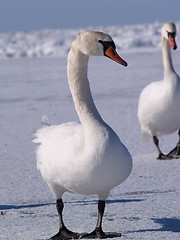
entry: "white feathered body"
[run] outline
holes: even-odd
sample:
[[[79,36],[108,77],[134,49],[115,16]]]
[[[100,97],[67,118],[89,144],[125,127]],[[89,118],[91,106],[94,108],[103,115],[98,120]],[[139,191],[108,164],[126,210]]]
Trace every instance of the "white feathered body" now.
[[[130,174],[132,167],[132,159],[126,147],[121,142],[113,130],[108,125],[95,127],[94,130],[90,132],[92,138],[86,138],[83,131],[81,124],[72,122],[67,124],[55,125],[44,127],[37,132],[35,141],[41,143],[37,151],[38,167],[44,179],[47,183],[56,197],[61,196],[66,191],[82,194],[95,194],[102,195],[102,197],[106,197],[111,189],[115,187],[125,180]]]
[[[140,96],[138,110],[138,117],[141,125],[142,135],[145,139],[153,136],[157,136],[169,134],[174,132],[178,129],[180,129],[180,80],[178,76],[173,72],[169,77],[170,81],[166,80],[154,82],[149,85],[145,87]]]

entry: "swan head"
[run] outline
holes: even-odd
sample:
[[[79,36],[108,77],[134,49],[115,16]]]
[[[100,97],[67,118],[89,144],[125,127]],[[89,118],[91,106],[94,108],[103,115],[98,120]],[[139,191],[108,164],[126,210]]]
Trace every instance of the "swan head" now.
[[[176,40],[175,42],[176,32],[176,25],[173,23],[165,23],[162,28],[162,37],[163,37],[169,41],[170,46],[173,50],[177,49]]]
[[[122,65],[127,66],[127,62],[122,59],[118,54],[116,51],[116,47],[114,43],[114,42],[110,36],[102,32],[94,31],[90,31],[88,32],[80,33],[78,36],[76,41],[75,41],[79,49],[82,53],[86,55],[99,56],[105,56],[117,62]]]

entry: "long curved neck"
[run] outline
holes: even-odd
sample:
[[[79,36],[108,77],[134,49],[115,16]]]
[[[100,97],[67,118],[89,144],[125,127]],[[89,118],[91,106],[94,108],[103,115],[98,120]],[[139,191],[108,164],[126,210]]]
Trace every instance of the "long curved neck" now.
[[[175,71],[173,67],[171,55],[171,51],[170,46],[168,40],[163,37],[162,40],[162,54],[163,58],[164,72],[164,79],[166,79],[166,76],[170,75],[171,73],[175,73]]]
[[[89,57],[78,50],[77,47],[72,44],[72,46],[68,55],[68,66],[67,64],[68,81],[69,85],[72,95],[76,110],[82,125],[89,124],[91,120],[92,121],[96,120],[97,121],[102,121],[102,119],[93,101],[87,76],[88,61]]]

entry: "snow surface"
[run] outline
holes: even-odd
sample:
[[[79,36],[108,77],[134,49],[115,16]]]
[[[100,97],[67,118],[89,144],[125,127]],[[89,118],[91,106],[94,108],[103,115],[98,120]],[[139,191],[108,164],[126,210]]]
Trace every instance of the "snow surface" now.
[[[69,121],[78,121],[66,79],[66,56],[71,40],[78,34],[76,30],[51,31],[47,30],[33,33],[9,33],[1,34],[0,41],[1,56],[0,63],[0,130],[1,134],[0,149],[0,239],[32,240],[48,238],[57,232],[59,226],[54,197],[40,175],[36,167],[35,150],[36,146],[32,142],[33,134],[41,125],[41,116],[45,114],[55,123],[61,123]],[[112,191],[108,198],[103,223],[104,230],[121,232],[123,236],[119,239],[156,240],[162,239],[173,240],[180,240],[180,160],[162,161],[156,160],[157,154],[152,142],[143,142],[140,132],[140,128],[137,118],[137,107],[139,94],[143,88],[152,81],[162,79],[163,73],[160,44],[160,23],[153,24],[103,28],[108,33],[112,36],[117,44],[117,50],[120,54],[130,65],[126,68],[105,58],[91,57],[89,65],[89,78],[93,96],[96,104],[104,120],[117,132],[121,139],[125,143],[132,155],[134,164],[132,173],[127,180]],[[65,223],[70,229],[78,232],[91,231],[95,226],[97,218],[97,196],[85,196],[69,194],[64,194],[65,203],[64,216]],[[177,133],[159,138],[163,151],[168,152],[178,141]],[[179,50],[173,52],[173,60],[176,71],[180,74]],[[4,50],[11,46],[14,37],[14,54],[8,55]],[[42,46],[54,41],[50,48],[52,52],[51,57],[47,58],[47,48]],[[36,49],[33,55],[33,42],[34,46],[40,46],[42,51]],[[12,40],[5,45],[7,38]],[[54,44],[62,41],[58,39],[64,39],[61,44]],[[180,44],[177,37],[177,44]]]

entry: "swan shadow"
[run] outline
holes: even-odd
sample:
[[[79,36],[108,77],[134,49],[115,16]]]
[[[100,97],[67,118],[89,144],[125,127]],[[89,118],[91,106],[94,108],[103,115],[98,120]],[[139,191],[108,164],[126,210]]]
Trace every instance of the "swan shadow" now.
[[[53,204],[55,203],[44,203],[40,204],[29,204],[15,205],[0,205],[0,210],[11,210],[15,209],[13,210],[19,209],[34,208],[45,206],[48,206]]]
[[[110,200],[110,199],[106,201],[106,204],[123,203],[125,203],[138,202],[145,201],[147,199],[142,199],[138,198],[140,199],[136,198],[137,199],[133,198],[135,199],[122,199]]]
[[[176,218],[152,218],[152,220],[156,223],[160,224],[161,225],[161,229],[160,227],[159,231],[165,231],[176,232],[180,232],[180,219]]]
[[[141,198],[137,199],[118,199],[112,200],[110,199],[106,200],[106,204],[108,205],[109,204],[121,203],[125,203],[138,202],[145,201],[145,199],[140,199]],[[98,200],[79,200],[75,201],[66,201],[66,203],[71,204],[75,205],[73,206],[80,205],[94,205],[92,204],[96,205],[98,204]]]
[[[151,220],[152,220],[156,223],[160,224],[162,226],[159,228],[155,228],[154,230],[154,228],[138,230],[132,231],[128,231],[129,233],[140,232],[168,232],[179,233],[180,231],[180,219],[176,218],[151,218]]]
[[[29,204],[11,205],[0,205],[0,210],[14,210],[30,208],[34,208],[46,206],[55,205],[56,203],[54,202],[52,203],[45,203],[33,204]],[[98,200],[78,200],[76,201],[65,201],[65,203],[72,204],[75,206],[78,205],[87,205],[94,204],[94,205],[98,204]],[[106,200],[106,204],[123,203],[138,202],[146,200],[144,199],[117,199],[115,200]]]

